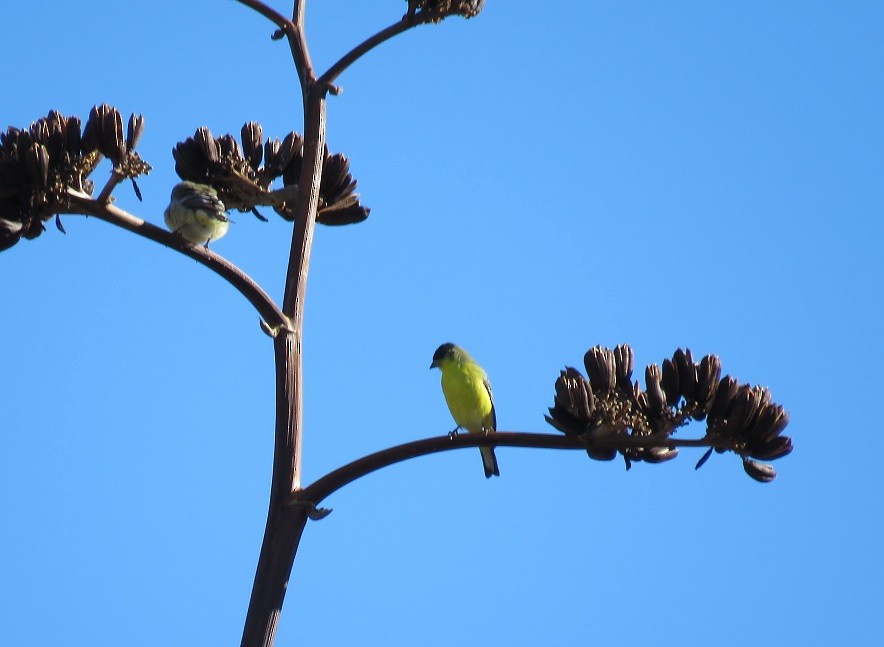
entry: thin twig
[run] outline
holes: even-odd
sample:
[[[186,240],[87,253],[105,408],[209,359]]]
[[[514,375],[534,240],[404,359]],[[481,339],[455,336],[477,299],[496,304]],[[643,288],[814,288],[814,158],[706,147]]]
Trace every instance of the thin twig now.
[[[97,203],[102,204],[109,203],[111,194],[116,187],[125,179],[124,175],[115,168],[114,167],[107,182],[99,194],[95,199]]]
[[[235,0],[254,10],[267,18],[282,30],[286,30],[291,25],[291,21],[283,15],[259,0]]]
[[[429,17],[412,14],[406,14],[397,22],[387,27],[368,38],[345,54],[317,79],[317,86],[326,90],[332,90],[335,80],[351,65],[370,50],[393,37],[413,27],[430,22]]]
[[[305,1],[301,0],[294,0],[293,17],[289,19],[259,0],[235,0],[256,11],[278,26],[278,33],[284,34],[287,38],[303,93],[305,96],[314,78],[313,70],[303,30],[304,21]]]

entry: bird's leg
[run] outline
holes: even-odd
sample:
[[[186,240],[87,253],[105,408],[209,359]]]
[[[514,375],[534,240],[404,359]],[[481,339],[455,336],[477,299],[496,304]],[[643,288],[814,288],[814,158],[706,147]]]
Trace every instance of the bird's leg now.
[[[459,426],[457,427],[451,431],[450,431],[448,435],[450,439],[454,439],[458,434],[461,427]]]

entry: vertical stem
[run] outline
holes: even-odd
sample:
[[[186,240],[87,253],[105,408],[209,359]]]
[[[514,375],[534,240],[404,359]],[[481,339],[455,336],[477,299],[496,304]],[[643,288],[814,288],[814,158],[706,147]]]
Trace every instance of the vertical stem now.
[[[271,492],[267,521],[241,643],[242,647],[269,647],[273,645],[281,611],[296,551],[307,520],[306,509],[285,505],[292,491],[298,487],[301,447],[301,377],[300,326],[295,324],[295,331],[278,334],[274,341],[274,351],[277,381],[276,424]]]
[[[306,511],[303,507],[287,505],[293,492],[300,489],[301,476],[302,424],[302,342],[304,302],[325,146],[326,104],[324,91],[312,85],[305,96],[305,133],[304,156],[299,186],[298,211],[296,215],[283,302],[283,313],[291,319],[291,331],[282,331],[274,340],[274,352],[277,378],[276,423],[271,494],[266,527],[242,639],[242,647],[269,647],[273,645],[281,611],[296,552],[307,520]]]

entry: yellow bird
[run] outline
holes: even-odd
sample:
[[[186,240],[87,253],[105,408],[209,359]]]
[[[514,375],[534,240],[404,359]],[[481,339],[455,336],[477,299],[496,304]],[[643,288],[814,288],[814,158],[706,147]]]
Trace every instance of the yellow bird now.
[[[165,221],[169,229],[193,244],[203,244],[207,249],[209,242],[220,239],[228,232],[229,222],[223,202],[218,198],[216,190],[211,186],[188,181],[183,181],[174,187],[171,194],[171,201],[164,214]]]
[[[496,431],[496,414],[490,384],[486,373],[465,350],[451,343],[444,343],[435,351],[430,368],[439,368],[442,374],[441,385],[449,410],[457,425],[453,433],[464,427],[469,433],[489,434]],[[499,475],[499,469],[493,447],[481,447],[480,449],[486,478]]]

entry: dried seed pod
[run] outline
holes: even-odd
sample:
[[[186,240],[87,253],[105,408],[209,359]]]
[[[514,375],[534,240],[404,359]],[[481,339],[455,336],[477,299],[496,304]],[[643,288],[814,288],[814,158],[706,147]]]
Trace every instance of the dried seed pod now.
[[[260,167],[262,161],[264,149],[263,136],[263,128],[256,122],[252,121],[243,125],[241,132],[241,139],[244,153],[244,157],[251,167],[256,170]]]
[[[131,114],[127,125],[126,142],[126,147],[129,151],[133,151],[136,147],[144,131],[145,121],[142,115]]]
[[[205,127],[200,127],[197,130],[193,139],[203,157],[209,164],[214,165],[220,161],[221,153],[218,144],[209,129]]]
[[[72,116],[67,118],[65,126],[65,144],[66,152],[71,156],[78,156],[81,152],[81,120],[77,116]]]
[[[244,159],[238,142],[231,134],[225,134],[216,140],[218,147],[219,154],[222,159]]]
[[[4,218],[0,217],[0,252],[13,246],[22,237],[23,224],[18,221],[8,220]]]
[[[545,419],[556,428],[564,433],[572,435],[580,435],[586,433],[591,427],[591,420],[594,408],[594,400],[591,388],[579,371],[571,367],[567,367],[561,373],[555,384],[556,393],[553,406],[549,410],[549,415]]]
[[[113,162],[114,166],[118,166],[127,153],[121,115],[117,109],[106,105],[104,105],[101,146],[100,151]]]
[[[766,442],[750,448],[750,456],[762,460],[775,460],[789,454],[793,450],[791,438],[786,436],[778,436]]]
[[[670,359],[665,359],[662,364],[662,368],[661,385],[666,396],[666,404],[670,406],[675,406],[678,402],[681,396],[681,392],[679,384],[679,375],[678,370]]]
[[[739,384],[737,380],[730,376],[724,376],[720,381],[712,402],[708,409],[708,416],[709,422],[723,420],[727,418],[733,406],[734,400],[739,390]]]
[[[596,346],[588,350],[584,357],[584,363],[593,391],[600,394],[604,394],[614,390],[616,383],[616,367],[613,352],[609,349]]]
[[[466,18],[475,17],[483,8],[486,0],[408,0],[408,15],[430,16],[432,22],[438,22],[449,15],[460,15]]]
[[[52,109],[44,120],[47,128],[47,135],[44,143],[51,159],[56,161],[60,160],[66,151],[66,134],[65,132],[66,122],[65,118]]]
[[[661,385],[662,377],[662,373],[659,366],[655,364],[651,364],[645,369],[646,397],[647,405],[649,413],[656,417],[662,416],[666,406],[666,396]]]
[[[300,172],[303,155],[303,139],[296,132],[289,132],[279,145],[277,159],[275,166],[276,176],[282,175],[286,168],[293,164],[297,166],[297,174],[294,181],[286,184],[297,184],[298,178]]]
[[[697,369],[696,401],[703,407],[704,411],[708,410],[717,391],[720,379],[721,371],[721,361],[716,355],[705,355],[701,361]]]
[[[276,177],[280,174],[277,171],[282,168],[279,163],[281,143],[278,139],[268,139],[264,144],[264,153],[263,151],[265,173],[272,177]]]
[[[743,459],[743,465],[744,471],[751,477],[759,482],[766,483],[773,481],[776,476],[776,472],[773,466],[766,464],[757,462],[750,459]]]
[[[758,392],[751,388],[747,383],[741,386],[734,399],[732,408],[726,419],[726,423],[724,432],[727,437],[734,438],[740,437],[754,420],[757,414],[760,398]]]
[[[634,366],[634,353],[630,346],[626,344],[616,346],[613,352],[616,376],[615,378],[617,387],[624,392],[628,392],[632,390],[632,374]]]
[[[84,152],[100,151],[102,138],[101,131],[103,127],[103,121],[98,106],[93,106],[88,117],[82,136],[82,144]]]
[[[593,448],[591,447],[587,449],[587,453],[590,458],[601,461],[610,461],[617,457],[617,449],[609,449]]]
[[[38,190],[42,191],[46,189],[48,183],[49,161],[49,153],[44,145],[37,143],[32,143],[25,152],[24,163],[24,169],[29,182],[33,184]]]
[[[327,225],[336,225],[353,224],[366,219],[370,211],[359,204],[358,196],[354,192],[357,185],[349,171],[349,160],[342,154],[329,155],[327,149],[320,188],[319,207],[317,213],[317,222]]]
[[[641,460],[646,462],[655,464],[664,462],[675,458],[678,454],[678,449],[674,447],[654,447],[645,449],[641,453]]]
[[[678,372],[680,392],[687,402],[696,402],[696,395],[697,373],[690,348],[683,351],[679,347],[673,355],[672,361]]]
[[[782,406],[773,404],[764,407],[759,413],[755,424],[751,427],[747,433],[751,440],[758,443],[765,443],[780,435],[789,422],[789,414]]]

